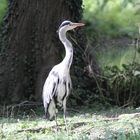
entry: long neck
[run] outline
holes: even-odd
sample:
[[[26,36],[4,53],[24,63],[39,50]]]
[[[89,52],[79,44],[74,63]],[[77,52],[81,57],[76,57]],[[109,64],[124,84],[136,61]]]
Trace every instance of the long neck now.
[[[69,70],[73,59],[73,48],[71,43],[66,37],[66,31],[63,31],[63,30],[59,32],[59,37],[65,48],[66,54],[62,62],[63,64],[64,62],[64,66],[66,66]]]

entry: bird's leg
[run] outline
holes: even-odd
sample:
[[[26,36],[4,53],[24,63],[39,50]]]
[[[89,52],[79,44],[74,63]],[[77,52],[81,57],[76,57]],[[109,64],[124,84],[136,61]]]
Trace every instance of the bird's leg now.
[[[55,119],[57,132],[58,132],[58,126],[57,119],[57,115],[58,111],[56,107],[55,112]]]
[[[55,116],[56,128],[57,132],[58,131],[58,127],[57,118],[57,113]]]
[[[69,134],[68,129],[66,117],[66,97],[63,102],[63,110],[64,112],[63,117],[65,125],[65,128],[67,132],[67,134]]]

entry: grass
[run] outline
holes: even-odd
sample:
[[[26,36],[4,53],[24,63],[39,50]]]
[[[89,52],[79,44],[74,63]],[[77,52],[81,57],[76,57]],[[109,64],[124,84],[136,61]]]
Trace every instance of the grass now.
[[[124,140],[128,139],[129,140],[138,138],[139,140],[140,136],[140,118],[139,109],[135,109],[131,108],[122,109],[117,107],[105,109],[104,105],[97,108],[99,109],[92,108],[88,108],[82,107],[82,109],[78,108],[77,107],[78,112],[69,111],[69,114],[67,118],[68,122],[68,124],[69,134],[66,133],[61,113],[58,118],[59,128],[58,132],[56,129],[55,121],[46,121],[43,117],[43,112],[37,111],[39,110],[30,111],[30,113],[25,115],[25,111],[22,116],[22,114],[16,114],[16,116],[10,117],[1,117],[0,120],[0,139],[5,140],[9,140],[13,139],[18,140],[94,140],[98,139],[107,140],[113,140],[117,138],[117,140]]]

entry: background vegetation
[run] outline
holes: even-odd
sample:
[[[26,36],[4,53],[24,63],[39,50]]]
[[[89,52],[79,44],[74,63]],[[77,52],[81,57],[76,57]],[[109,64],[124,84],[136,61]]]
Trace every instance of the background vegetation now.
[[[6,1],[8,0],[0,0],[0,27],[3,21],[3,18],[7,9],[8,2]]]
[[[95,45],[93,46],[95,50],[92,51],[96,51],[97,58],[101,67],[102,68],[106,66],[107,65],[117,65],[120,69],[122,66],[122,64],[127,64],[133,61],[135,53],[135,45],[133,41],[139,36],[138,29],[138,25],[140,21],[140,14],[139,16],[140,9],[140,5],[138,1],[138,0],[132,1],[134,0],[119,0],[115,1],[111,0],[83,0],[84,6],[84,19],[87,23],[88,25],[86,29],[87,37],[88,35],[88,40],[91,42],[97,41]],[[136,57],[138,58],[135,58],[138,63],[139,60],[139,56]],[[127,40],[126,38],[127,37],[131,40]],[[118,39],[113,39],[116,38]]]
[[[138,0],[135,1],[131,0],[116,0],[118,1],[110,0],[84,0],[84,15],[83,17],[87,24],[86,32],[88,41],[90,45],[92,52],[95,55],[102,72],[102,74],[108,82],[108,88],[110,95],[114,100],[118,99],[119,100],[114,102],[118,104],[118,105],[139,104],[137,100],[139,97],[139,91],[138,87],[140,86],[139,78],[140,66],[140,48],[139,44],[140,34],[139,29],[140,17],[139,12],[140,14],[140,4]]]
[[[90,34],[96,33],[96,36],[106,37],[107,36],[112,38],[113,37],[128,36],[132,37],[137,34],[137,28],[136,26],[138,22],[139,24],[140,14],[139,16],[140,9],[139,0],[116,0],[118,1],[110,0],[83,0],[84,6],[84,18],[89,24],[87,31],[89,35],[89,37],[94,37]]]

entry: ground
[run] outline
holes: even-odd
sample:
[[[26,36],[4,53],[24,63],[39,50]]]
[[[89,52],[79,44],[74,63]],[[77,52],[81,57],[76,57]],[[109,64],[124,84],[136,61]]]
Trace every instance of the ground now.
[[[67,119],[68,123],[68,132],[66,132],[64,123],[63,122],[62,112],[60,110],[58,117],[58,129],[57,131],[55,121],[48,121],[43,118],[43,107],[41,106],[33,109],[31,106],[28,110],[22,107],[16,106],[12,106],[11,111],[8,107],[7,115],[0,117],[0,139],[3,140],[13,140],[11,139],[18,140],[99,140],[97,139],[104,140],[116,140],[114,139],[121,140],[139,140],[140,138],[140,110],[139,108],[130,108],[110,107],[106,107],[102,105],[97,105],[87,108],[83,107],[79,107],[74,109],[72,108],[68,108],[68,115]]]

